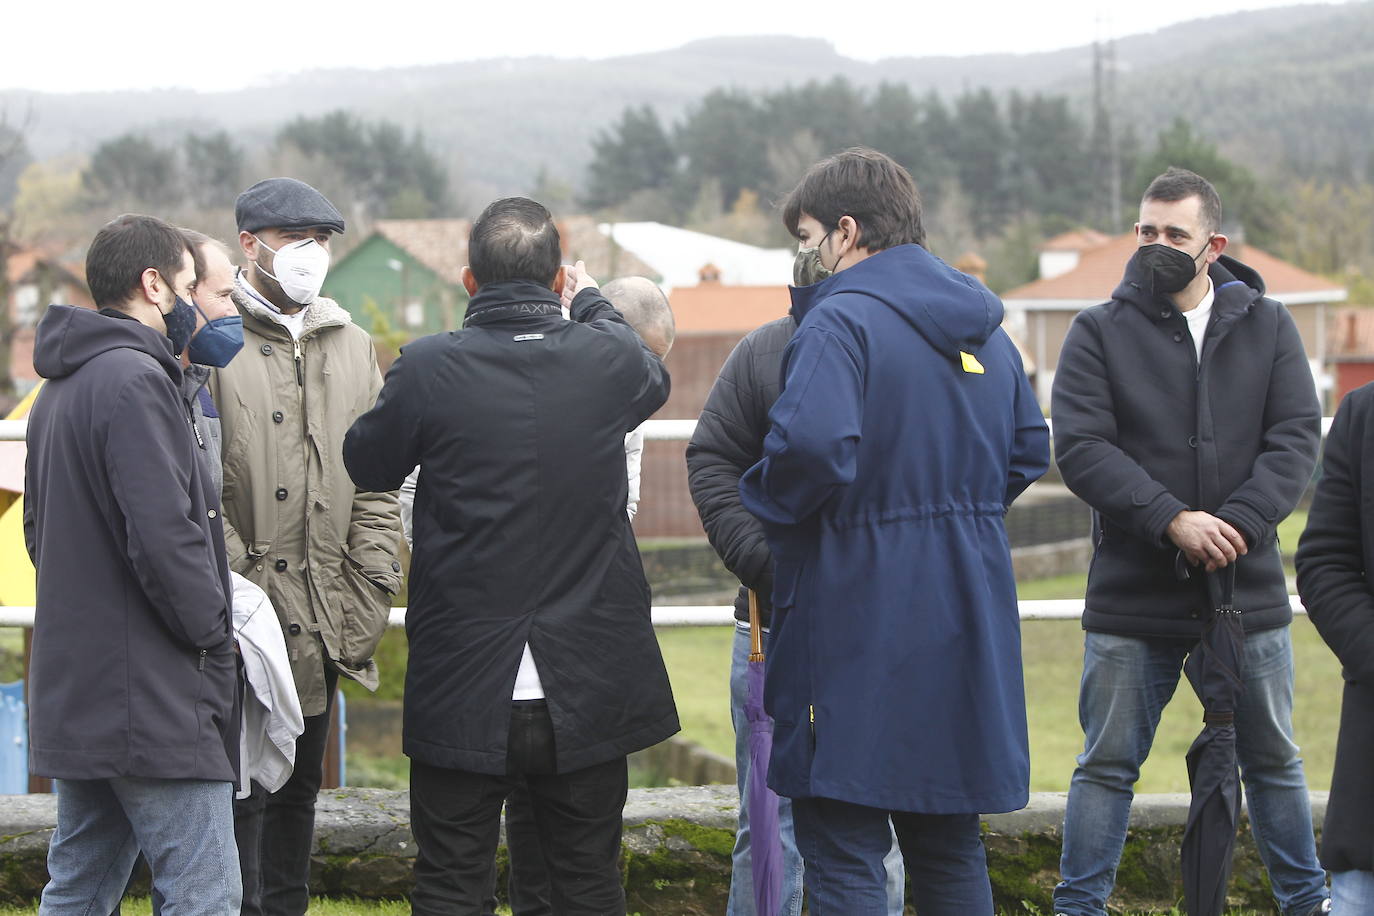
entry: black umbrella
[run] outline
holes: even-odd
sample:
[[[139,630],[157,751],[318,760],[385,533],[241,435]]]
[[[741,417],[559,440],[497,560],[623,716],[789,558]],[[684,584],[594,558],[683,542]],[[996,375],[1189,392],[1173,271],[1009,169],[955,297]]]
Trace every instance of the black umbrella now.
[[[1186,661],[1188,675],[1204,706],[1204,728],[1189,749],[1186,757],[1192,796],[1181,849],[1181,861],[1187,913],[1191,916],[1218,916],[1223,912],[1239,818],[1241,789],[1236,757],[1235,709],[1243,688],[1244,635],[1239,611],[1234,607],[1235,563],[1219,576],[1221,596],[1197,646]]]

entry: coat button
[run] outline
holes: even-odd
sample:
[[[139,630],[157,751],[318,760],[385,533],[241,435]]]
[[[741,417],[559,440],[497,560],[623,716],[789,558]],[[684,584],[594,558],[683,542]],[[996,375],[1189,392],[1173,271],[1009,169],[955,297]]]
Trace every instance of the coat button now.
[[[287,489],[283,487],[284,488],[278,488],[275,492],[275,498],[279,501],[283,501],[287,499],[288,495]]]
[[[1188,443],[1190,447],[1196,449],[1198,446],[1198,438],[1194,435],[1188,438]]]
[[[1175,342],[1181,342],[1185,339],[1181,332],[1174,332],[1173,338]]]
[[[1165,308],[1160,310],[1160,318],[1169,318],[1172,314],[1172,310]]]
[[[279,411],[273,411],[272,418],[274,422],[279,424],[284,421],[284,416],[283,412]]]
[[[211,508],[208,512],[208,518],[213,519],[217,518],[217,511]]]
[[[279,559],[275,561],[274,567],[276,571],[283,572],[287,570],[288,566],[288,561],[284,559]]]
[[[401,564],[397,561],[393,561],[391,565],[394,572],[401,572]]]
[[[296,636],[300,634],[301,630],[300,624],[292,623],[287,627],[289,635]]]

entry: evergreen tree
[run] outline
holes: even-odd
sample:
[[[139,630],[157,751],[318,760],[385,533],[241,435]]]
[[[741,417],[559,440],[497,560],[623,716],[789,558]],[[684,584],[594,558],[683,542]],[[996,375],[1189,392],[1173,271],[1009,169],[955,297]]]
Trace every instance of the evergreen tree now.
[[[648,105],[626,108],[617,124],[599,134],[593,141],[593,158],[588,170],[588,187],[583,201],[590,209],[601,209],[621,203],[640,190],[667,190],[672,184],[678,158],[673,144],[654,111]]]
[[[756,190],[765,188],[770,176],[767,152],[769,135],[762,106],[750,96],[740,91],[717,89],[708,94],[679,128],[676,135],[676,146],[686,158],[686,172],[689,187],[694,195],[707,180],[714,178],[719,181],[721,209],[728,211],[745,188]]]

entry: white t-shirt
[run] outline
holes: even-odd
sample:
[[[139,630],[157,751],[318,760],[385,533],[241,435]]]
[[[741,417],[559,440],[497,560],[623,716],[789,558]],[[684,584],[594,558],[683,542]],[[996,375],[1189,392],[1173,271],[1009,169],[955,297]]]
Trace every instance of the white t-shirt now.
[[[1214,287],[1209,276],[1208,289],[1201,301],[1194,309],[1182,313],[1187,321],[1189,330],[1196,349],[1197,357],[1200,364],[1205,335],[1214,303]]]

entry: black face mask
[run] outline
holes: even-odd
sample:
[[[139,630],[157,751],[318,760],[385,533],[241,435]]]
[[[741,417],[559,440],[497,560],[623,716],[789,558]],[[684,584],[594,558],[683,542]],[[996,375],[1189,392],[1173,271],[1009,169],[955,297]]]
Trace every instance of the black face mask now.
[[[1197,257],[1205,253],[1210,242],[1210,238],[1198,255],[1189,256],[1185,251],[1158,243],[1150,244],[1139,247],[1133,257],[1150,283],[1150,291],[1156,294],[1175,294],[1187,287],[1198,274]]]
[[[177,295],[172,310],[163,316],[167,336],[172,344],[174,354],[179,356],[187,347],[195,331],[196,323],[196,313],[194,307]]]

